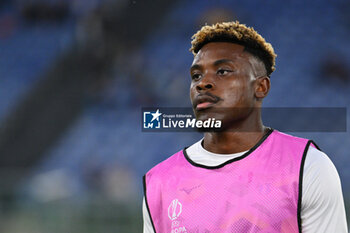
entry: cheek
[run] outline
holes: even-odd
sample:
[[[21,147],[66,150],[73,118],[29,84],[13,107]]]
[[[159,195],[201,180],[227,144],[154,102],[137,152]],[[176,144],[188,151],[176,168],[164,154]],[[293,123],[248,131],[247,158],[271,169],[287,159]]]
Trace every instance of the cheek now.
[[[235,80],[230,83],[230,85],[226,85],[225,90],[225,91],[222,96],[225,100],[225,107],[233,107],[231,106],[240,107],[245,107],[252,106],[253,99],[254,96],[252,82],[243,82],[239,80]]]
[[[245,99],[246,99],[247,89],[247,85],[244,83],[238,80],[234,80],[228,85],[224,86],[225,90],[223,97],[226,101],[227,100],[226,102],[230,104],[237,104]]]
[[[193,103],[193,99],[195,94],[195,85],[192,83],[191,82],[190,88],[189,92],[190,90],[190,98],[192,103]]]

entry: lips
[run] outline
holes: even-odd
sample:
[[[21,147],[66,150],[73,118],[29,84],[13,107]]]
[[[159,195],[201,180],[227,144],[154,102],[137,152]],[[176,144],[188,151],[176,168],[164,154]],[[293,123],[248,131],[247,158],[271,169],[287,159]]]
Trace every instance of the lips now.
[[[201,110],[209,108],[218,102],[220,99],[219,97],[207,94],[201,94],[203,95],[199,95],[194,101],[194,106],[196,110]]]
[[[197,110],[204,109],[209,107],[214,103],[210,102],[203,102],[205,103],[201,103],[196,106],[196,108]]]

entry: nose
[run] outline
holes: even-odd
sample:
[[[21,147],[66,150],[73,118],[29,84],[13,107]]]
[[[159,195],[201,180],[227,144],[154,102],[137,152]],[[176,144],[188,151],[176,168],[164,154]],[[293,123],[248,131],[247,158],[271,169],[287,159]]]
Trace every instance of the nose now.
[[[214,83],[207,77],[203,77],[200,81],[196,86],[196,90],[199,91],[207,90],[215,88],[214,87]]]

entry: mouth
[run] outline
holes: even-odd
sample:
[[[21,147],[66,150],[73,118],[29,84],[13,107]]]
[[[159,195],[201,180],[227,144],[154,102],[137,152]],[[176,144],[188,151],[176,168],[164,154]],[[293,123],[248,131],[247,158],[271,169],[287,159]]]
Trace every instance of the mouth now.
[[[210,108],[214,105],[219,101],[221,100],[220,98],[209,93],[208,93],[204,95],[200,95],[195,99],[194,106],[196,111],[197,109],[197,111],[206,109]]]
[[[216,103],[212,102],[202,102],[204,103],[200,103],[196,106],[196,110],[201,110],[206,109],[211,107]]]

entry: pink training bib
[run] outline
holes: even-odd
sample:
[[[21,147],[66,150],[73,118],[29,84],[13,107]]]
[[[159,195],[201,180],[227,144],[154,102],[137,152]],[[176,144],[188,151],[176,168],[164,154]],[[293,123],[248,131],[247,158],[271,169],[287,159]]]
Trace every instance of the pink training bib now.
[[[271,129],[260,141],[257,145],[241,156],[214,167],[208,167],[192,162],[184,150],[177,153],[153,168],[144,176],[144,184],[146,203],[156,233],[178,233],[182,232],[193,233],[242,233],[265,232],[273,233],[281,232],[286,233],[301,232],[301,221],[300,216],[303,166],[308,148],[312,141],[288,135]]]

